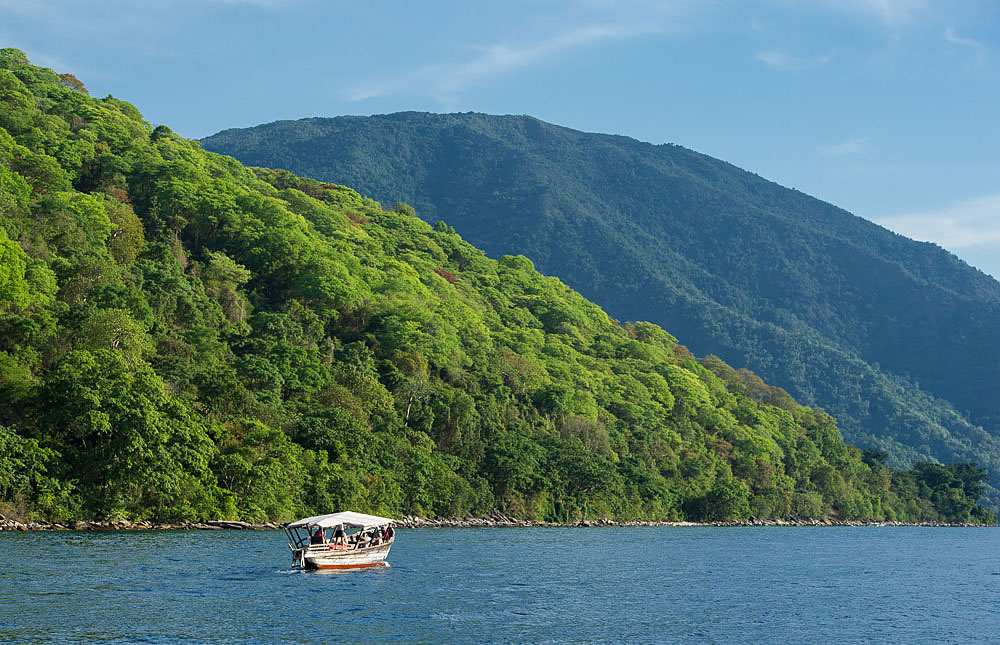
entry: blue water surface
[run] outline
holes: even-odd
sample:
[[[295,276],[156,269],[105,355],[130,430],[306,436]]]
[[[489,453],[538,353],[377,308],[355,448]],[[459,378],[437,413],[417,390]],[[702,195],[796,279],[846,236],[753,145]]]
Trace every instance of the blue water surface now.
[[[386,567],[334,573],[293,571],[283,533],[218,531],[0,533],[0,642],[235,642],[550,643],[643,643],[994,642],[1000,639],[1000,532],[996,529],[852,527],[803,528],[609,527],[589,528],[400,529]]]

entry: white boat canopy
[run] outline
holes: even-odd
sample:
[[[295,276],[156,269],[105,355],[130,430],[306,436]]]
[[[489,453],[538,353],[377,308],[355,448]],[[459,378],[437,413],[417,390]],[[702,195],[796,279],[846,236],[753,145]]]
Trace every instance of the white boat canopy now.
[[[346,511],[338,513],[305,518],[288,524],[286,528],[320,527],[326,529],[342,524],[346,527],[364,529],[391,524],[394,520],[387,518],[353,512]]]

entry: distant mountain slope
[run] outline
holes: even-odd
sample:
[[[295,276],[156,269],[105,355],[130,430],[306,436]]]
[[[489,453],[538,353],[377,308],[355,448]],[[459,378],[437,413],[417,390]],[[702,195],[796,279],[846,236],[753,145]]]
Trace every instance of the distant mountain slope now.
[[[248,129],[224,131],[201,141],[206,149],[231,155],[250,165],[285,168],[314,178],[348,184],[384,203],[410,202],[425,221],[444,220],[491,256],[520,252],[532,258],[540,271],[557,276],[622,320],[650,320],[669,329],[698,354],[715,353],[731,364],[746,366],[808,404],[821,406],[837,417],[849,441],[887,451],[898,466],[923,458],[979,461],[989,468],[994,486],[1000,485],[1000,418],[995,390],[1000,377],[1000,283],[932,244],[914,242],[840,209],[707,156],[673,145],[651,145],[623,137],[579,132],[522,116],[400,114],[277,122]]]

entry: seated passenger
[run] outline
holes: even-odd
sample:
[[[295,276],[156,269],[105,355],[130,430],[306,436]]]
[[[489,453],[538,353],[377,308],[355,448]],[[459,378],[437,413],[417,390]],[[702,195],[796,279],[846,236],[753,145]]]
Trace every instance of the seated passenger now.
[[[325,540],[324,532],[322,528],[317,528],[311,538],[311,544],[323,544]]]

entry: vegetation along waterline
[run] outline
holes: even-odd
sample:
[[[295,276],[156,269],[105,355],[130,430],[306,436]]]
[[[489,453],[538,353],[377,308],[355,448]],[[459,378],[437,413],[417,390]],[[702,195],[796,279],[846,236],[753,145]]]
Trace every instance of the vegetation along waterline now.
[[[234,520],[262,524],[348,507],[386,516],[488,516],[492,511],[529,521],[725,521],[787,518],[995,524],[995,515],[979,504],[985,471],[973,463],[918,463],[906,471],[885,466],[886,454],[847,446],[827,413],[799,405],[787,393],[712,356],[699,360],[670,334],[650,322],[619,323],[553,277],[542,276],[523,255],[489,259],[443,223],[426,225],[404,203],[388,209],[346,187],[297,177],[286,171],[249,168],[145,121],[135,107],[114,97],[92,98],[78,79],[30,64],[21,51],[0,51],[0,510],[5,516],[61,523],[92,519],[158,523]]]
[[[633,520],[629,521],[614,521],[607,519],[587,520],[571,523],[520,520],[492,515],[488,517],[466,518],[424,518],[407,516],[395,523],[397,527],[408,529],[458,528],[516,528],[545,527],[558,528],[631,527],[859,527],[995,527],[995,524],[926,522],[913,523],[885,520],[789,519],[760,519],[752,517],[744,520],[706,522]],[[204,522],[157,523],[148,521],[132,522],[125,520],[93,521],[74,521],[63,524],[45,521],[20,522],[12,519],[0,519],[0,531],[79,531],[216,530],[279,530],[282,525],[271,523],[255,524],[241,521],[215,520]]]

